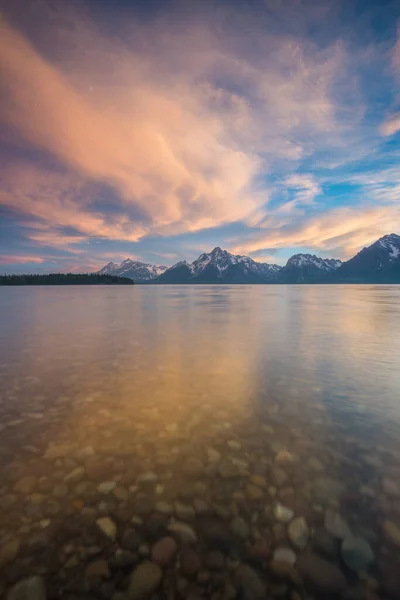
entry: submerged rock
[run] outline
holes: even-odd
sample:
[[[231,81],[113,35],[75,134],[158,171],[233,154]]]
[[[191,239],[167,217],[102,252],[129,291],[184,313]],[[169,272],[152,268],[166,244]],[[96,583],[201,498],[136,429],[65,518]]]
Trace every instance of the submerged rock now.
[[[274,561],[286,563],[292,566],[296,563],[296,555],[294,551],[290,548],[284,547],[279,547],[274,551],[273,558]]]
[[[347,524],[341,516],[336,512],[330,509],[328,509],[325,514],[324,524],[325,528],[329,535],[335,538],[342,540],[350,536],[351,534],[350,529]]]
[[[356,572],[365,570],[374,562],[374,554],[370,545],[364,538],[358,537],[348,537],[343,542],[341,548],[341,555],[344,562],[350,569]]]
[[[114,541],[116,538],[117,529],[115,524],[110,518],[106,517],[100,517],[96,522],[101,531],[109,538]]]
[[[128,596],[130,600],[143,600],[150,597],[158,588],[161,582],[162,576],[162,571],[159,566],[149,561],[146,561],[139,564],[132,573],[128,591]]]
[[[400,546],[400,527],[399,527],[393,522],[389,520],[384,521],[383,529],[384,533],[387,538],[393,543],[398,546]]]
[[[300,549],[303,549],[307,544],[309,537],[309,530],[306,522],[303,517],[297,517],[292,520],[288,526],[288,536],[293,545],[294,545]]]
[[[196,533],[192,527],[185,523],[179,522],[169,524],[168,529],[169,533],[175,537],[183,544],[192,544],[197,542],[197,537]]]
[[[241,517],[235,517],[232,521],[230,527],[230,528],[232,532],[235,536],[245,540],[249,537],[250,531],[248,526],[244,519]]]
[[[237,569],[234,575],[234,579],[236,586],[240,591],[244,600],[265,600],[266,591],[262,582],[259,576],[249,565],[241,564]]]
[[[6,600],[46,600],[46,591],[44,582],[42,578],[38,576],[34,576],[20,581],[13,586],[7,595]]]
[[[338,566],[315,555],[310,553],[298,557],[297,567],[310,591],[331,594],[341,594],[347,589],[347,580]]]
[[[286,507],[279,503],[274,507],[273,512],[274,516],[279,522],[283,523],[287,523],[293,519],[294,513],[292,510]]]
[[[172,563],[178,550],[178,546],[175,540],[171,537],[166,537],[155,543],[151,551],[151,560],[162,567],[165,567]]]

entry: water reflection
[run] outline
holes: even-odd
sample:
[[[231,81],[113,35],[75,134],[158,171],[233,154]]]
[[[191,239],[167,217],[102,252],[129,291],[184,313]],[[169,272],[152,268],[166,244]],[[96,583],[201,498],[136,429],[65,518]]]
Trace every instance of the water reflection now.
[[[0,290],[0,379],[1,387],[0,416],[0,545],[9,550],[0,552],[0,593],[26,575],[42,574],[55,595],[93,593],[105,597],[130,585],[130,573],[177,519],[189,525],[198,537],[199,564],[206,568],[208,550],[222,551],[223,576],[193,582],[193,576],[181,572],[182,591],[170,584],[178,597],[187,597],[191,585],[200,597],[226,592],[227,581],[241,598],[241,576],[228,567],[230,559],[251,567],[270,593],[279,574],[258,570],[277,547],[294,548],[304,586],[318,596],[333,591],[315,578],[325,560],[338,588],[360,588],[367,599],[368,586],[389,595],[397,584],[400,512],[400,289],[395,286],[139,286],[132,288],[9,288]],[[327,511],[333,509],[368,546],[355,549],[362,568],[354,569],[345,559]],[[86,570],[94,560],[87,549],[94,546],[111,571],[105,577],[88,577]],[[210,521],[227,544],[215,548],[205,532]],[[287,588],[282,597],[292,597],[295,575],[282,576]],[[101,518],[109,519],[117,530],[112,536],[98,523]],[[125,531],[144,547],[126,548]],[[367,569],[375,584],[355,573]],[[149,522],[159,522],[158,533],[149,530]],[[305,548],[295,540],[296,535],[306,539]],[[119,564],[121,551],[132,553]]]

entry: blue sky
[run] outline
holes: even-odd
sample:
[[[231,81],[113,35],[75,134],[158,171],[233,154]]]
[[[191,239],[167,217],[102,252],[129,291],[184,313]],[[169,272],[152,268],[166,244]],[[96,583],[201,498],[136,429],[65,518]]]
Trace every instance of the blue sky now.
[[[28,6],[21,0],[1,2],[0,61],[3,88],[0,99],[0,272],[92,271],[111,260],[119,262],[128,257],[168,266],[181,259],[191,260],[218,245],[230,251],[283,265],[293,253],[306,252],[347,259],[382,235],[400,231],[400,28],[400,2],[342,2],[335,0],[264,0],[211,2],[76,0],[66,3],[40,0]]]

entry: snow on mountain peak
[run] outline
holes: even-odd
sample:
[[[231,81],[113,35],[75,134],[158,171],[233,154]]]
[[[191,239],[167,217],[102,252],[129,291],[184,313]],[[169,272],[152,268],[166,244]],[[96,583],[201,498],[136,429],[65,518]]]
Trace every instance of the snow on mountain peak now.
[[[288,259],[287,266],[303,267],[306,266],[314,266],[322,270],[329,271],[335,270],[341,266],[342,262],[338,259],[321,258],[315,255],[307,254],[297,254]]]

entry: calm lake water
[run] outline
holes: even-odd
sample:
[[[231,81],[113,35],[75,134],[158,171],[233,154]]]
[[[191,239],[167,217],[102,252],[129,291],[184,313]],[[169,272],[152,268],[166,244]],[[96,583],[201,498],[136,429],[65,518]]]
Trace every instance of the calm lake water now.
[[[288,599],[311,591],[317,598],[359,593],[353,598],[400,598],[400,286],[304,286],[224,286],[32,287],[0,288],[0,595],[23,578],[38,575],[46,585],[48,597],[86,598],[85,593],[108,599],[129,589],[131,599],[148,597],[156,590],[157,598],[261,598],[257,585],[262,585],[266,594]],[[157,558],[157,543],[169,533],[179,544],[169,557]],[[295,583],[296,576],[278,573],[273,557],[277,547],[286,549],[274,557],[294,569],[303,583]],[[155,579],[146,596],[134,590],[145,576]],[[163,573],[140,574],[150,553],[151,565],[161,565]]]

